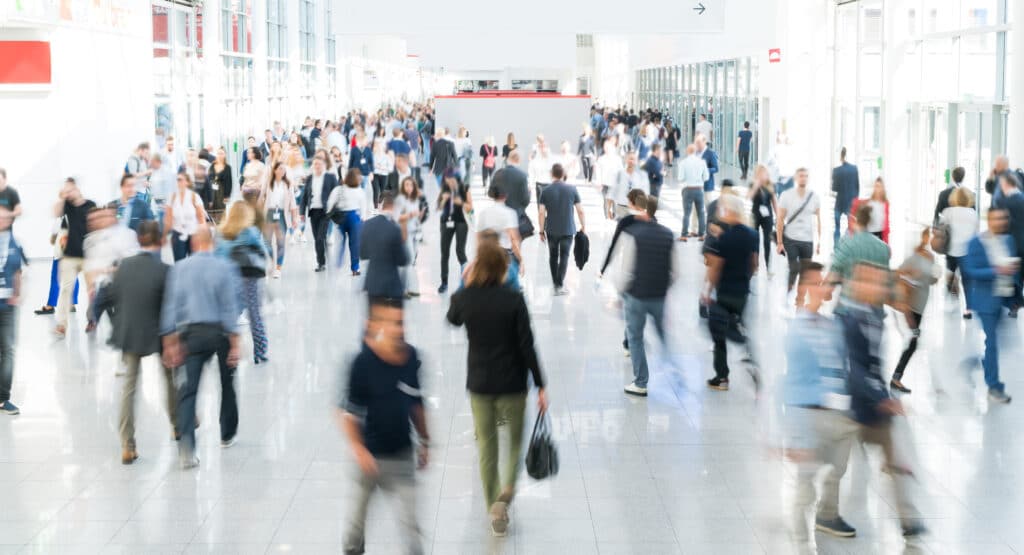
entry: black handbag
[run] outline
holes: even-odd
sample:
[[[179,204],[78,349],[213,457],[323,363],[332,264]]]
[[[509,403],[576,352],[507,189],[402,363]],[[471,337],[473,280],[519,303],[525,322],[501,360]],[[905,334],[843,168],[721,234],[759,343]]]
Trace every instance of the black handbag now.
[[[230,255],[231,259],[239,268],[242,277],[251,278],[259,278],[266,277],[266,257],[261,249],[253,245],[238,245],[232,249]]]
[[[531,437],[525,461],[528,475],[535,480],[542,480],[557,475],[559,468],[558,454],[551,436],[546,410],[538,415]]]
[[[534,235],[535,229],[533,224],[529,217],[524,213],[519,215],[518,222],[518,229],[521,240],[524,240]]]

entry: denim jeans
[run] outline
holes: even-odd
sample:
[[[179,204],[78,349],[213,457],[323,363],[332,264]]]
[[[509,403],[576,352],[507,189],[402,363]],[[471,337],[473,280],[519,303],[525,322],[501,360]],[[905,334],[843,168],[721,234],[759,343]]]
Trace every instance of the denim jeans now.
[[[1005,386],[999,379],[999,358],[998,335],[998,328],[1001,317],[1001,312],[981,312],[979,315],[985,336],[984,347],[984,356],[982,362],[985,382],[989,389],[999,391],[1003,391]]]
[[[704,197],[704,191],[698,187],[685,187],[682,194],[684,212],[683,221],[683,227],[681,232],[681,236],[686,236],[690,228],[690,217],[692,209],[696,208],[698,223],[698,235],[703,236],[706,230],[706,219]]]
[[[179,376],[175,380],[178,387],[177,427],[181,435],[180,446],[181,454],[185,457],[189,457],[195,452],[195,408],[200,378],[204,366],[212,357],[217,356],[221,386],[220,428],[222,441],[233,438],[237,432],[238,422],[238,409],[234,381],[235,367],[229,367],[227,361],[230,344],[228,338],[219,326],[211,325],[191,325],[183,332],[181,338],[186,350],[185,366],[176,370],[180,373],[184,369],[184,384]]]
[[[573,241],[573,235],[555,237],[551,236],[547,237],[549,253],[549,265],[554,287],[559,288],[564,285],[564,279],[566,274]]]
[[[189,256],[191,252],[190,237],[182,235],[175,231],[170,232],[171,240],[171,244],[174,261],[177,262]]]
[[[626,323],[626,333],[634,375],[634,382],[636,386],[646,388],[649,376],[649,372],[644,343],[644,332],[648,314],[653,318],[656,332],[663,344],[665,343],[664,320],[664,297],[640,299],[624,292],[623,297],[623,310]]]
[[[418,277],[415,268],[415,264],[418,252],[418,243],[414,233],[410,231],[407,235],[406,242],[406,248],[409,254],[410,263],[400,268],[399,272],[406,292],[419,293]]]
[[[46,305],[52,307],[57,307],[58,299],[60,288],[59,271],[58,273],[60,259],[54,258],[52,263],[49,294]],[[74,284],[73,299],[71,304],[76,305],[78,298],[79,282],[76,280]]]
[[[338,259],[337,263],[339,267],[342,265],[347,241],[350,258],[350,268],[352,272],[358,271],[360,267],[359,262],[359,245],[362,222],[358,210],[342,211],[338,223],[341,236]]]
[[[834,229],[833,240],[834,238],[833,248],[837,245],[843,233],[841,225],[841,218],[845,215],[848,227],[850,223],[849,207],[845,210],[837,206],[834,210]]]
[[[10,400],[11,389],[13,380],[13,373],[15,357],[16,331],[18,311],[15,307],[6,306],[0,310],[0,404]]]

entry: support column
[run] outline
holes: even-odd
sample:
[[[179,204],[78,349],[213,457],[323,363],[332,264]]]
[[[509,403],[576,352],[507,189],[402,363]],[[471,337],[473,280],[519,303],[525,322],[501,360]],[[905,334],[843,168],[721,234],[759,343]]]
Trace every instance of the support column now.
[[[1024,52],[1024,23],[1017,21],[1009,21],[1013,28],[1008,37],[1012,45],[1014,67],[1007,66],[1006,71],[1007,82],[1010,86],[1010,111],[1008,119],[1008,154],[1012,167],[1024,167],[1024,69],[1020,62]],[[1019,18],[1024,15],[1024,0],[1008,0],[1013,6],[1013,13]]]

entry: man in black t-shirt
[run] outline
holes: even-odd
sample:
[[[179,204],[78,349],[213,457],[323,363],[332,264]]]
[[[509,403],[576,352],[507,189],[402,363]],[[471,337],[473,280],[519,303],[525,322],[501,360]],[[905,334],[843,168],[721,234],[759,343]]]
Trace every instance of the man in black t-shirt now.
[[[716,376],[707,382],[709,387],[718,390],[729,390],[729,371],[727,357],[727,339],[748,345],[749,370],[757,391],[760,384],[757,368],[753,363],[752,353],[742,330],[742,316],[750,289],[750,280],[758,266],[759,241],[757,233],[742,223],[741,218],[745,209],[743,199],[732,195],[723,195],[718,200],[718,210],[722,231],[716,240],[715,251],[706,253],[708,267],[705,289],[702,294],[702,302],[709,307],[709,327],[714,343],[714,367]],[[711,292],[716,293],[715,301],[711,302]]]
[[[400,504],[399,517],[407,553],[422,553],[420,535],[416,517],[416,501],[415,468],[425,468],[428,461],[429,434],[427,430],[419,374],[421,364],[415,348],[404,342],[403,313],[400,300],[372,299],[362,349],[352,362],[345,395],[341,401],[338,422],[342,432],[349,440],[360,474],[357,481],[356,502],[348,522],[343,540],[345,553],[363,553],[365,549],[365,524],[370,497],[375,489],[379,488],[396,496]],[[412,425],[416,430],[419,442],[415,455],[411,434]]]
[[[95,203],[84,198],[74,179],[68,177],[59,195],[59,199],[54,207],[54,216],[66,219],[68,232],[63,241],[63,255],[59,264],[60,293],[56,311],[57,325],[54,332],[60,339],[66,335],[71,296],[79,274],[83,272],[84,264],[84,241],[87,230],[86,220],[89,212],[96,207]]]
[[[0,168],[0,207],[4,207],[11,211],[11,217],[16,218],[21,215],[22,209],[18,193],[13,187],[9,187],[7,183],[7,176],[5,168]]]

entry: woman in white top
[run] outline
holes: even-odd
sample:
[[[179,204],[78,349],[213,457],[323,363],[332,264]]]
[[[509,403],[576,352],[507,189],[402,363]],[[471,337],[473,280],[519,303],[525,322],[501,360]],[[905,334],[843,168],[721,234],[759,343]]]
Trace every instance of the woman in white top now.
[[[307,173],[305,166],[305,161],[300,151],[294,147],[289,150],[287,161],[287,167],[286,174],[289,181],[295,202],[297,203],[301,196],[304,186]],[[306,241],[305,232],[305,221],[300,219],[296,226],[293,220],[293,227],[288,230],[293,245],[299,238],[304,244]]]
[[[273,275],[273,279],[279,279],[285,255],[285,240],[288,230],[293,227],[298,218],[298,212],[290,181],[287,175],[287,167],[281,162],[276,162],[273,167],[271,178],[262,190],[260,202],[265,208],[266,212],[265,229],[263,230],[265,242],[269,245],[276,244],[277,251],[275,271]]]
[[[622,160],[615,148],[615,143],[614,139],[610,138],[605,140],[603,154],[597,159],[596,166],[596,181],[600,184],[602,196],[604,199],[604,211],[607,219],[614,219],[613,206],[613,201],[609,194],[613,186],[616,185],[619,179],[619,174],[624,170]]]
[[[413,267],[416,261],[418,252],[418,243],[416,239],[421,223],[420,197],[421,193],[416,181],[412,176],[408,176],[400,182],[399,193],[395,200],[395,206],[394,210],[400,222],[406,222],[406,248],[408,248],[410,264],[400,269],[400,273],[404,284],[406,299],[419,296],[417,276]]]
[[[378,208],[381,196],[386,186],[388,176],[394,168],[394,153],[387,151],[385,142],[380,140],[376,140],[373,145],[373,174],[372,179],[374,208]]]
[[[566,140],[561,143],[560,157],[558,162],[562,165],[565,172],[565,181],[575,180],[579,174],[581,165],[579,157],[573,152],[570,141]]]
[[[535,200],[539,203],[540,196],[542,192],[551,182],[551,170],[554,163],[550,155],[547,144],[541,146],[540,151],[529,161],[528,172],[529,179],[535,186]]]
[[[166,234],[170,231],[172,252],[175,262],[179,261],[191,254],[190,236],[195,233],[199,224],[205,222],[205,214],[202,201],[198,194],[193,191],[193,184],[189,174],[180,171],[177,175],[177,188],[165,204],[164,230],[166,242]]]
[[[960,287],[957,286],[957,271],[961,266],[963,259],[967,255],[969,241],[977,234],[979,226],[977,213],[973,207],[973,196],[964,187],[959,187],[951,193],[949,198],[950,206],[943,210],[940,216],[940,221],[948,227],[949,231],[946,258],[947,268],[950,272],[947,282],[947,288],[951,294],[956,295],[958,290],[964,290],[962,270],[960,274]],[[963,312],[963,319],[972,319],[972,311],[968,309]]]
[[[473,153],[472,150],[472,143],[468,132],[465,127],[460,127],[454,142],[457,159],[457,167],[461,180],[465,183],[471,183],[471,170]]]
[[[244,189],[250,189],[261,190],[266,178],[266,168],[262,160],[262,154],[257,147],[249,147],[247,150],[248,161],[243,171],[241,191],[244,195]]]
[[[355,167],[349,169],[341,186],[335,187],[328,198],[327,211],[332,221],[337,225],[341,235],[340,249],[338,259],[338,265],[342,265],[347,241],[350,257],[350,267],[353,276],[360,276],[359,255],[359,240],[363,219],[366,212],[367,203],[365,194],[361,187],[362,175],[359,169]]]

